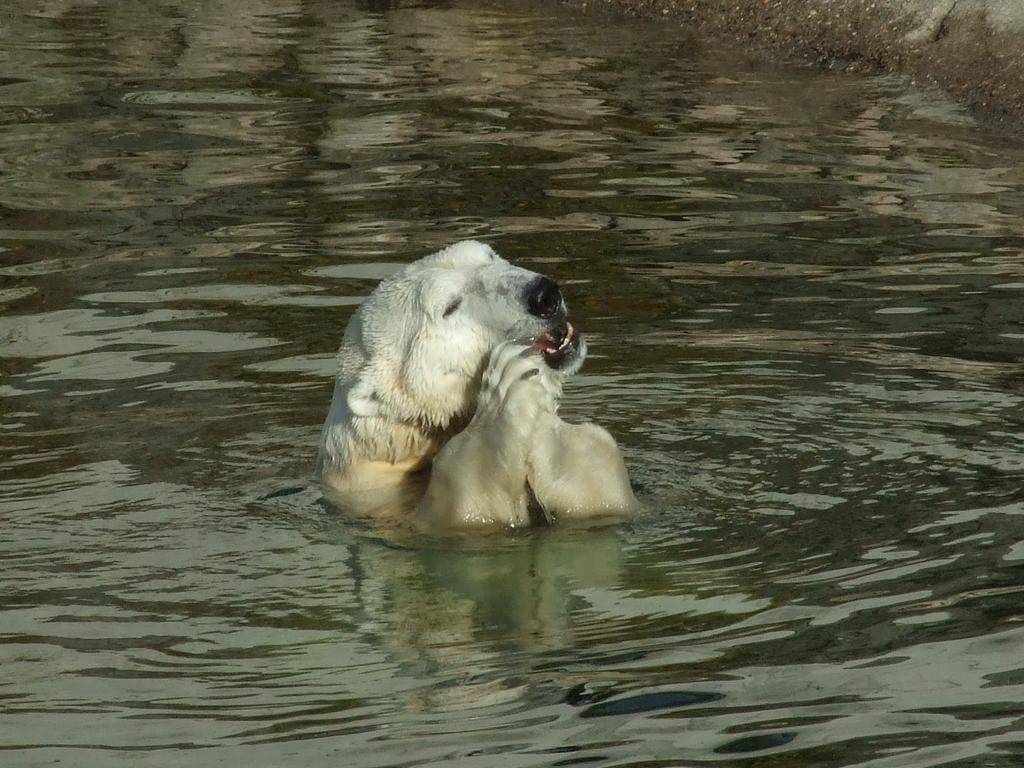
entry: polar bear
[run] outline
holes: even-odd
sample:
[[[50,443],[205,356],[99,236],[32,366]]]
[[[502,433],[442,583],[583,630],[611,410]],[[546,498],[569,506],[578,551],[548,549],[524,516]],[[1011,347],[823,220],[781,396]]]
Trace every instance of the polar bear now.
[[[621,515],[632,512],[637,506],[620,450],[609,432],[594,424],[567,424],[556,415],[564,377],[578,370],[586,354],[585,342],[567,318],[567,308],[558,286],[548,278],[510,264],[484,243],[466,240],[409,264],[380,283],[350,318],[340,349],[333,399],[321,435],[317,472],[320,481],[349,508],[371,515],[409,514],[430,527],[525,526],[540,514],[549,521]]]

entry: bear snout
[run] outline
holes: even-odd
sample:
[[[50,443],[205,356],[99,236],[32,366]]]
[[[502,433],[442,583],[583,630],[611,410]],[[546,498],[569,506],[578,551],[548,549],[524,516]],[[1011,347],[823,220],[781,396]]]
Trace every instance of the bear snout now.
[[[543,319],[552,319],[558,314],[563,304],[563,298],[557,283],[545,276],[541,275],[532,280],[525,288],[525,300],[530,314]]]

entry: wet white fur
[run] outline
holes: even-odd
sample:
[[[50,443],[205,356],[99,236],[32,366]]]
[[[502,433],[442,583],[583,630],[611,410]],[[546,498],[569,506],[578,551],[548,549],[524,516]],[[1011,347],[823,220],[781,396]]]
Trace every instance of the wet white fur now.
[[[422,520],[439,525],[526,525],[530,489],[551,517],[582,517],[626,512],[636,506],[619,450],[609,433],[594,425],[570,425],[559,419],[556,412],[563,374],[551,370],[527,341],[546,330],[548,323],[527,312],[524,289],[538,275],[508,263],[485,244],[466,240],[413,263],[383,281],[354,314],[345,332],[331,407],[322,431],[317,470],[322,482],[356,506],[382,514],[402,512],[393,506],[412,503]]]

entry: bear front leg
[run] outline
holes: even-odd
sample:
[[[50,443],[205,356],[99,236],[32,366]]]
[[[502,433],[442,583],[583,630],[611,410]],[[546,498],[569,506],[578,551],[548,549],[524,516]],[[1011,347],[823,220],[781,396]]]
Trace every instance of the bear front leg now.
[[[528,480],[536,499],[550,519],[587,519],[626,516],[636,511],[639,505],[633,493],[621,451],[612,436],[605,429],[592,423],[570,424],[553,415],[542,420],[528,460]]]
[[[537,349],[506,342],[493,350],[484,373],[476,411],[469,425],[447,443],[434,460],[427,490],[419,508],[419,514],[430,522],[458,526],[487,525],[521,526],[529,523],[530,490],[527,479],[529,453],[541,420],[555,419],[557,386],[542,373],[544,363]]]

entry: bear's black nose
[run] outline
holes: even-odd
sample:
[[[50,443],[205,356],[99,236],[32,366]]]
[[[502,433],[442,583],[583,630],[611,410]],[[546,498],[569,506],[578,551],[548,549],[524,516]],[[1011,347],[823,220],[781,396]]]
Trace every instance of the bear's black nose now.
[[[531,314],[546,319],[554,317],[562,304],[562,297],[559,287],[553,280],[545,276],[539,276],[526,287],[526,299],[528,308]]]

